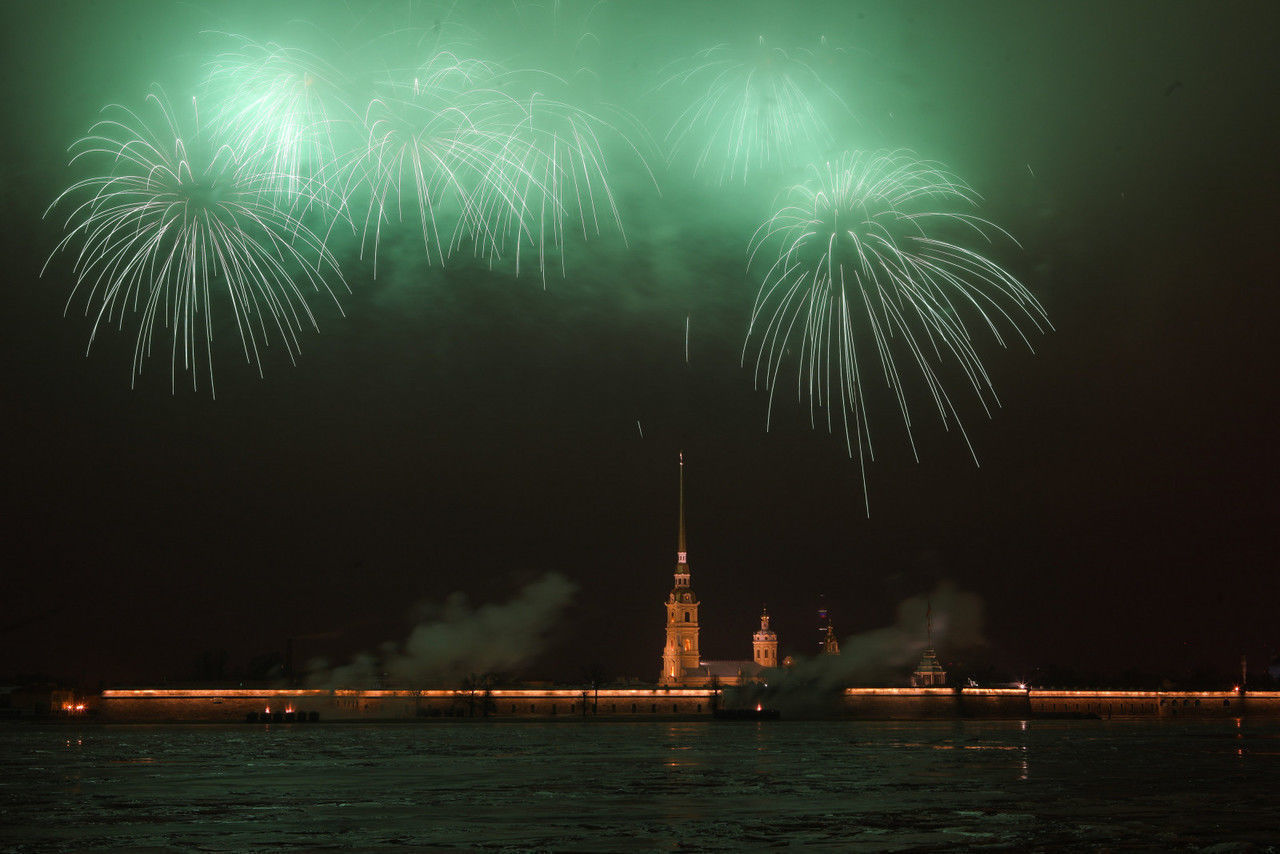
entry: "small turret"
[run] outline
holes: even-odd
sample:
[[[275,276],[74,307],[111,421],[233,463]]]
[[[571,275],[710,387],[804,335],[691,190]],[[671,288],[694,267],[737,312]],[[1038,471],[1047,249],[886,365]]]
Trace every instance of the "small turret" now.
[[[822,642],[821,649],[821,653],[825,655],[839,655],[840,652],[838,640],[835,635],[833,626],[828,622],[825,636]]]
[[[840,655],[839,644],[834,632],[833,626],[826,608],[822,607],[818,610],[819,624],[819,629],[822,636],[819,642],[819,653],[825,655]]]
[[[917,669],[912,673],[911,680],[912,687],[945,687],[947,676],[945,669],[939,663],[933,648],[926,648]]]
[[[926,609],[926,640],[927,644],[917,669],[913,672],[910,680],[912,687],[942,687],[946,685],[947,673],[938,661],[932,642],[931,602]]]
[[[779,666],[777,654],[778,642],[776,633],[770,630],[769,625],[770,619],[766,608],[762,610],[760,628],[753,636],[753,662],[763,668],[774,668]]]

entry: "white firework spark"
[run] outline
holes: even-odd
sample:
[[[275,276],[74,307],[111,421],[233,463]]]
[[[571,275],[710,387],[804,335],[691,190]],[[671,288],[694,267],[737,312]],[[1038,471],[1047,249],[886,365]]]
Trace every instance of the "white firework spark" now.
[[[832,145],[831,112],[848,113],[843,100],[815,73],[807,51],[789,51],[769,46],[763,37],[745,48],[721,44],[700,52],[690,59],[669,65],[658,92],[692,93],[665,137],[672,154],[691,153],[694,175],[707,175],[715,184],[746,182],[760,172],[779,172],[809,162]]]
[[[321,240],[290,212],[298,201],[287,190],[293,181],[259,150],[245,152],[200,129],[197,117],[187,132],[162,94],[151,93],[146,101],[159,118],[150,122],[119,104],[104,108],[104,117],[72,146],[71,164],[94,164],[101,171],[68,187],[48,209],[77,199],[65,223],[67,232],[46,261],[66,250],[74,251],[74,284],[67,306],[81,293],[93,318],[89,348],[105,323],[123,327],[126,317],[136,314],[138,325],[132,365],[135,381],[155,343],[156,324],[170,328],[172,385],[180,368],[191,373],[193,388],[197,386],[201,358],[213,392],[212,365],[215,309],[231,311],[246,360],[261,372],[260,350],[277,334],[292,360],[300,350],[298,335],[303,325],[316,326],[305,292],[333,294],[328,279],[342,281],[336,262]]]
[[[899,357],[917,370],[944,425],[963,426],[938,371],[944,361],[958,365],[986,411],[998,401],[965,317],[1004,346],[1004,327],[1030,346],[1022,327],[1051,328],[1043,307],[1023,284],[999,265],[951,236],[957,230],[986,242],[995,234],[1013,239],[991,223],[962,210],[976,204],[977,196],[969,186],[934,162],[922,161],[906,151],[847,154],[813,169],[812,178],[785,191],[780,209],[755,232],[749,250],[749,267],[765,266],[744,349],[756,340],[755,376],[769,388],[770,416],[782,366],[794,351],[798,364],[797,397],[809,399],[811,423],[819,407],[827,410],[827,429],[833,429],[832,410],[839,410],[848,454],[859,456],[866,499],[865,460],[873,456],[864,391],[866,377],[880,375],[891,390],[913,449],[912,418]]]

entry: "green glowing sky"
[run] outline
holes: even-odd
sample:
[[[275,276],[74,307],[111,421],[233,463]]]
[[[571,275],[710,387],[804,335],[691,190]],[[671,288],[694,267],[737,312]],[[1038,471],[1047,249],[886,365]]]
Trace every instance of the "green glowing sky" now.
[[[946,578],[985,599],[988,645],[965,660],[1017,676],[1051,664],[1107,674],[1133,667],[1178,678],[1208,667],[1230,672],[1244,651],[1260,666],[1280,640],[1274,621],[1275,442],[1274,239],[1269,225],[1276,195],[1277,12],[1272,4],[983,2],[615,3],[594,10],[500,2],[431,7],[388,2],[367,16],[330,3],[53,3],[10,12],[4,35],[3,207],[7,498],[3,533],[11,554],[0,613],[0,674],[43,670],[73,678],[151,679],[179,674],[201,650],[225,646],[234,660],[281,647],[286,636],[326,636],[303,654],[342,655],[406,633],[408,604],[463,590],[479,600],[508,593],[554,569],[581,586],[569,623],[552,632],[544,673],[571,678],[594,659],[620,674],[656,676],[674,536],[675,452],[690,458],[690,553],[704,612],[703,651],[718,658],[743,656],[760,602],[768,602],[785,647],[806,653],[818,639],[812,615],[821,594],[843,634],[891,623],[895,603]],[[632,157],[616,156],[610,176],[626,232],[566,242],[564,277],[555,262],[546,278],[465,256],[429,265],[414,229],[391,229],[379,247],[377,279],[357,237],[337,231],[330,242],[351,291],[337,309],[314,300],[320,330],[304,332],[296,368],[278,346],[263,355],[265,379],[239,360],[233,328],[218,328],[217,400],[182,383],[172,396],[164,354],[129,388],[133,331],[104,330],[88,359],[82,301],[64,318],[72,259],[39,270],[60,237],[61,218],[40,215],[78,173],[66,167],[67,149],[111,102],[135,105],[158,83],[175,103],[187,103],[228,34],[323,52],[348,76],[375,75],[436,36],[477,58],[564,75],[586,110],[626,109],[654,178]],[[954,170],[984,197],[979,212],[1019,239],[982,246],[1042,301],[1057,331],[1033,338],[1036,354],[978,343],[1002,406],[989,421],[970,393],[955,396],[981,464],[926,411],[917,422],[915,463],[886,390],[871,392],[877,459],[867,467],[872,516],[866,519],[859,468],[786,390],[765,433],[766,395],[738,363],[758,281],[745,268],[750,237],[800,167],[767,168],[746,183],[693,174],[688,149],[664,159],[661,140],[690,95],[664,83],[672,67],[718,44],[749,48],[760,40],[788,51],[812,50],[812,69],[849,109],[828,109],[831,150],[909,148]]]

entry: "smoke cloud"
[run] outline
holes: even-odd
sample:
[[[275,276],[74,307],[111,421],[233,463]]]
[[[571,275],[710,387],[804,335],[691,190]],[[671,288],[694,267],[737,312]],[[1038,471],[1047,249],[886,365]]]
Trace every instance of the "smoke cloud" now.
[[[470,675],[504,671],[528,661],[542,650],[544,636],[573,597],[577,587],[560,574],[551,573],[525,587],[507,602],[472,607],[464,593],[453,593],[442,606],[424,609],[421,620],[403,642],[386,641],[376,652],[361,653],[346,664],[331,668],[323,661],[313,661],[308,682],[317,687],[371,687],[382,683],[408,687],[457,682]]]
[[[908,598],[898,605],[895,623],[890,626],[851,636],[840,641],[840,654],[796,659],[792,667],[767,671],[764,685],[743,686],[739,691],[726,692],[729,705],[763,702],[780,709],[789,716],[821,713],[841,689],[861,684],[884,685],[901,684],[918,662],[929,641],[925,624],[932,622],[932,646],[952,650],[982,645],[983,602],[977,594],[960,590],[949,582],[942,582],[928,595]]]

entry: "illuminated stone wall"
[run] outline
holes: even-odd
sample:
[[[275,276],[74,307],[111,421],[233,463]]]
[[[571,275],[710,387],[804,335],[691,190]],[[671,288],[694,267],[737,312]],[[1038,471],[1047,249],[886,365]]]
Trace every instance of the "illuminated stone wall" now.
[[[443,690],[364,690],[141,689],[104,691],[92,711],[99,719],[112,721],[241,722],[270,712],[273,716],[315,712],[319,720],[396,720],[467,717],[520,718],[668,716],[711,716],[712,691],[689,689],[613,689],[596,691],[579,689],[512,689],[485,691]]]
[[[268,710],[274,715],[314,715],[321,721],[367,721],[490,717],[545,719],[600,718],[711,717],[715,693],[705,689],[496,689],[488,692],[456,690],[332,690],[168,689],[108,690],[90,704],[89,715],[105,721],[232,723],[261,718]],[[849,718],[888,720],[971,718],[1099,717],[1226,718],[1246,716],[1280,716],[1280,692],[1199,692],[1081,691],[964,688],[862,688],[843,691],[836,713]]]
[[[1148,717],[1238,717],[1246,713],[1256,714],[1279,708],[1268,702],[1266,695],[1245,697],[1237,692],[1163,692],[1073,690],[1069,691],[1036,690],[1029,692],[1032,714],[1046,717],[1079,716],[1095,716],[1104,718],[1137,716]]]

